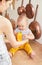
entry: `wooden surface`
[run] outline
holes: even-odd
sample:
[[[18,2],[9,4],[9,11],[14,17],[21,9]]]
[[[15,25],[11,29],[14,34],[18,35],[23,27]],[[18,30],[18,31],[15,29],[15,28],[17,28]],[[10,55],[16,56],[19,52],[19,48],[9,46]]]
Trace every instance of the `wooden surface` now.
[[[12,59],[12,61],[13,65],[42,65],[42,45],[40,44],[36,41],[30,41],[31,46],[35,52],[36,53],[36,57],[35,55],[34,59],[30,59],[26,52],[22,50],[20,50],[16,53]]]

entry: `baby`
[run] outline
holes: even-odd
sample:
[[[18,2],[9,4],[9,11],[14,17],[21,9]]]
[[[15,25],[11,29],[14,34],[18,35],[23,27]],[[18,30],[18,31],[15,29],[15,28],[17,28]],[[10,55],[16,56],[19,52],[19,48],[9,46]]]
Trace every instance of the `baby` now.
[[[35,54],[31,47],[29,43],[29,39],[32,39],[30,40],[34,39],[34,35],[32,34],[31,30],[28,29],[28,25],[27,18],[25,14],[23,14],[19,16],[17,22],[18,27],[14,30],[14,33],[16,37],[17,41],[22,41],[20,40],[28,39],[28,42],[27,42],[21,46],[16,48],[11,48],[10,51],[11,54],[14,55],[14,53],[20,49],[24,49],[31,58],[33,58]]]

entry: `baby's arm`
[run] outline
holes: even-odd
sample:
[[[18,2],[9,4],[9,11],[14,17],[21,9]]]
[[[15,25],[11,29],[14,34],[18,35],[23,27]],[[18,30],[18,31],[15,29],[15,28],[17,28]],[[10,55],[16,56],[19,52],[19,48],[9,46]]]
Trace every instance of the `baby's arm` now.
[[[28,39],[32,40],[36,38],[34,36],[30,29],[28,29],[28,33],[29,32],[27,36],[28,36]]]
[[[28,34],[25,34],[23,35],[25,39],[30,39],[31,40],[35,39],[35,38],[32,32],[31,33],[30,29]]]
[[[32,40],[36,38],[34,37],[33,33],[30,33],[26,36],[28,36],[28,39]]]

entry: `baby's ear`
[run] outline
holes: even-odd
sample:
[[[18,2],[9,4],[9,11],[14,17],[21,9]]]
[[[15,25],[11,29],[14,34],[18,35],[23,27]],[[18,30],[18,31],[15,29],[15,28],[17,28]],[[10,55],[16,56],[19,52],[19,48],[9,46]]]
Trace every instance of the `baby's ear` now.
[[[15,20],[12,19],[10,20],[13,28],[14,30],[17,26],[17,24]]]

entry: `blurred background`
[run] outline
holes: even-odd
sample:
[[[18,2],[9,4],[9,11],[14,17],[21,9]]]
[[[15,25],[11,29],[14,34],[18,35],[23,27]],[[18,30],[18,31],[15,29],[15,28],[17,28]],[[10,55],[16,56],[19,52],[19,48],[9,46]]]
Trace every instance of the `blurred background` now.
[[[9,14],[10,19],[12,19],[16,21],[17,22],[18,15],[17,10],[17,8],[21,6],[21,4],[22,0],[15,0],[15,5],[13,10],[10,6],[7,10],[8,15]],[[37,3],[39,5],[37,15],[36,19],[39,23],[41,27],[41,31],[42,29],[42,0],[31,0],[31,4],[34,6],[35,10],[36,8]],[[29,3],[29,0],[24,0],[23,4],[25,8],[25,6]],[[42,44],[42,37],[41,35],[40,39],[36,40]],[[28,24],[30,24],[33,20],[34,19],[28,19]],[[4,13],[3,14],[4,16]]]

